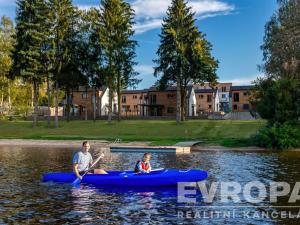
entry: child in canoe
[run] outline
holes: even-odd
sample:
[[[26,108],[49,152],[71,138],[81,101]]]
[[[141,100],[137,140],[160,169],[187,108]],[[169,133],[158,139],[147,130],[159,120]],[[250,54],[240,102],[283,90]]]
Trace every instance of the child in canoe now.
[[[151,172],[151,164],[150,166],[151,154],[149,153],[145,153],[142,160],[138,160],[135,166],[134,172],[137,173],[147,173]]]

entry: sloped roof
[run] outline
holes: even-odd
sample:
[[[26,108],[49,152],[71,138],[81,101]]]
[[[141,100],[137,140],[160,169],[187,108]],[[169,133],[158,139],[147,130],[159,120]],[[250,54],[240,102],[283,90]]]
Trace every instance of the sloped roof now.
[[[213,89],[197,89],[196,88],[195,93],[214,93],[217,91]]]
[[[231,86],[231,91],[245,91],[254,89],[254,86],[253,85],[249,85],[247,86]]]
[[[123,89],[122,94],[134,94],[145,93],[149,90],[148,89],[145,89],[141,90],[124,90]]]
[[[156,91],[158,92],[169,91],[177,91],[177,87],[175,86],[168,86],[166,89],[162,90],[161,90],[154,86],[151,87],[147,90],[152,92]],[[193,89],[193,86],[192,85],[188,85],[187,88],[187,97],[189,97],[190,96]]]
[[[154,86],[153,86],[149,88],[148,91],[152,92],[156,92],[171,91],[176,91],[177,89],[177,87],[175,86],[168,86],[166,89],[162,90],[161,90]]]

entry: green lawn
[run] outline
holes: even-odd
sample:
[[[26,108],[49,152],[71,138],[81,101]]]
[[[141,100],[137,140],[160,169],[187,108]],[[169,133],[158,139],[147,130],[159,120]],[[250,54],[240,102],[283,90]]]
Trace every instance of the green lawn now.
[[[176,125],[175,121],[141,120],[127,120],[129,121],[114,122],[110,125],[105,121],[82,121],[60,122],[60,127],[57,129],[52,128],[48,129],[45,122],[39,122],[38,127],[33,129],[31,121],[16,121],[12,122],[4,121],[0,121],[0,138],[5,139],[11,139],[15,138],[22,139],[34,139],[57,140],[82,140],[86,139],[105,140],[114,140],[119,137],[123,141],[151,141],[153,145],[170,145],[179,141],[190,140],[204,140],[206,144],[212,144],[230,146],[241,146],[245,145],[245,140],[250,136],[256,133],[260,127],[265,126],[265,121],[261,120],[255,121],[225,121],[193,120],[187,121],[178,126]]]

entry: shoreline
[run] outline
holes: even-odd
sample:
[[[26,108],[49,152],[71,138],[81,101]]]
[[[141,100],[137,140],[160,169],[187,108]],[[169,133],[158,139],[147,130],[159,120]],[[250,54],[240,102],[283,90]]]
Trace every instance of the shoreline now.
[[[14,147],[43,147],[47,148],[52,147],[60,148],[65,147],[74,147],[76,148],[81,147],[83,140],[46,140],[24,139],[0,139],[0,147],[7,147],[11,146]],[[108,141],[104,140],[89,140],[87,139],[92,147],[97,148],[107,148],[111,146],[120,146],[118,145],[127,146],[134,145],[143,146],[147,146],[150,144],[147,142],[140,142],[118,143],[112,143]]]
[[[0,139],[0,147],[44,147],[46,149],[50,147],[61,148],[77,148],[81,146],[82,142],[81,140],[46,140],[24,139]],[[191,148],[191,153],[195,152],[212,151],[225,151],[248,152],[273,152],[276,150],[270,150],[253,146],[245,147],[225,147],[216,145],[212,146],[198,145]],[[108,148],[111,146],[138,146],[145,147],[150,146],[151,142],[139,142],[141,141],[134,142],[130,142],[112,143],[108,141],[104,140],[88,140],[93,148]],[[292,149],[290,150],[284,150],[287,151],[300,151],[300,149]]]

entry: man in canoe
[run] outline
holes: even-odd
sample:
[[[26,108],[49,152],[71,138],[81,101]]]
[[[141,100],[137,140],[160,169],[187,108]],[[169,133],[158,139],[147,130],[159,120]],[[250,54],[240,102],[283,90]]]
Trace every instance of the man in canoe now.
[[[135,166],[134,172],[137,173],[147,173],[151,172],[151,164],[150,166],[151,154],[149,153],[145,153],[142,160],[137,161],[136,165]]]
[[[82,175],[88,171],[89,173],[100,174],[107,174],[107,172],[105,170],[101,169],[90,169],[90,168],[93,163],[93,159],[89,151],[90,147],[90,145],[88,141],[84,141],[82,145],[82,149],[74,155],[73,160],[73,168],[75,175],[76,173],[77,178],[82,179]]]

